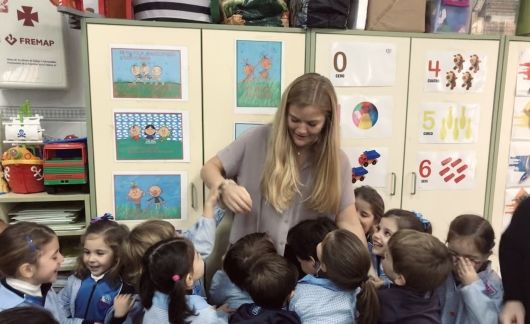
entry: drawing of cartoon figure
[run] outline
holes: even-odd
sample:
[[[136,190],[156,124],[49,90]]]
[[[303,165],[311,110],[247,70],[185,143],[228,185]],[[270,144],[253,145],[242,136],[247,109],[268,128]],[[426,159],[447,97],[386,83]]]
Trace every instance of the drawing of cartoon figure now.
[[[479,63],[481,62],[478,56],[478,55],[475,54],[470,56],[470,61],[469,59],[470,65],[469,70],[474,73],[477,73],[479,70]]]
[[[245,76],[243,80],[243,82],[249,82],[253,80],[254,76],[253,77],[254,71],[255,69],[253,65],[252,65],[247,62],[244,66],[243,69],[244,74]]]
[[[161,195],[162,191],[162,190],[159,186],[155,185],[153,185],[148,189],[151,196],[152,197],[148,199],[148,202],[150,202],[154,203],[156,209],[160,209],[162,204],[165,202],[165,201]]]
[[[162,67],[158,66],[154,66],[151,71],[151,73],[152,79],[155,85],[159,84],[164,85],[164,83],[161,79],[163,71]]]
[[[137,212],[142,212],[141,205],[141,200],[144,195],[144,191],[133,182],[128,192],[127,197],[128,195],[128,200],[132,201],[134,205]]]
[[[269,71],[272,65],[272,62],[270,58],[269,58],[265,55],[264,54],[260,61],[260,65],[262,66],[263,70],[260,71],[260,77],[263,79],[269,79]]]
[[[154,144],[156,143],[155,138],[157,130],[156,129],[154,125],[151,124],[147,124],[144,129],[144,133],[146,141],[146,144]]]
[[[134,79],[133,84],[136,84],[137,81],[142,81],[142,75],[140,69],[140,68],[137,64],[133,64],[131,67],[131,74],[133,75]]]
[[[140,140],[141,130],[140,126],[136,125],[133,125],[129,130],[129,134],[131,139],[138,142]]]
[[[168,140],[168,139],[171,134],[171,132],[167,126],[162,126],[158,128],[159,139],[160,141],[164,141]]]
[[[462,77],[462,87],[465,87],[466,91],[467,90],[472,87],[472,83],[473,77],[470,72],[464,72],[463,76]]]
[[[465,61],[463,58],[464,57],[460,54],[457,54],[453,56],[453,60],[454,64],[453,70],[457,70],[457,72],[461,72],[463,68],[463,65]]]
[[[8,11],[8,4],[7,6],[8,0],[0,0],[0,12],[5,13],[9,12]]]
[[[145,63],[142,63],[141,70],[141,72],[143,83],[145,83],[151,79],[150,67]]]
[[[452,90],[455,88],[456,84],[457,77],[455,73],[456,72],[450,71],[446,73],[446,78],[447,82],[446,83],[446,87],[448,87]]]

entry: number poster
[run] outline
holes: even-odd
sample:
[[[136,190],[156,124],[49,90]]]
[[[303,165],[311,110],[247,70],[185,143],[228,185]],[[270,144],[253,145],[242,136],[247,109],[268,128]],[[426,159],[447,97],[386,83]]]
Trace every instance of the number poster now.
[[[439,103],[425,103],[420,106],[419,127],[419,143],[476,143],[477,141],[479,122],[479,106],[475,104]]]
[[[388,138],[392,136],[393,97],[389,96],[375,96],[371,97],[361,96],[339,96],[340,113],[341,137],[347,139],[370,138]]]
[[[417,190],[469,190],[474,188],[475,170],[477,162],[475,152],[433,151],[427,152],[417,152],[417,175],[416,180]]]
[[[343,87],[376,86],[374,87],[392,86],[395,84],[396,74],[396,45],[389,43],[373,43],[351,42],[334,42],[331,46],[329,63],[330,79],[334,86]]]
[[[430,92],[454,92],[459,93],[482,92],[486,84],[487,70],[487,56],[479,52],[463,51],[431,51],[426,54],[425,61],[425,91]]]

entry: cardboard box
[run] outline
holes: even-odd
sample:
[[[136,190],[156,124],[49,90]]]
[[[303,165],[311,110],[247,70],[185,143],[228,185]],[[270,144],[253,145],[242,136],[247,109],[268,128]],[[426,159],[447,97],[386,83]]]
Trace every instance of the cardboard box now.
[[[426,0],[370,0],[368,4],[368,13],[367,17],[366,30],[381,31],[421,32],[425,32],[425,22]]]

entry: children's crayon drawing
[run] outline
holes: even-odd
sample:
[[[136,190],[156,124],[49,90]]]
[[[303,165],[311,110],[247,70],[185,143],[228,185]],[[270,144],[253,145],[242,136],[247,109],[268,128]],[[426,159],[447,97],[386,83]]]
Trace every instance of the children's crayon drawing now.
[[[122,173],[113,175],[114,197],[115,216],[117,220],[143,220],[156,218],[157,219],[186,219],[187,193],[186,189],[187,183],[187,178],[185,173],[181,172],[131,172],[126,174]]]
[[[155,113],[141,112],[132,112],[114,112],[115,137],[116,151],[116,160],[170,160],[189,161],[189,135],[187,127],[187,112],[159,112]]]
[[[182,47],[138,47],[126,45],[122,47],[111,47],[112,71],[112,88],[113,98],[132,98],[187,100],[187,49]]]
[[[261,112],[273,114],[280,103],[281,95],[282,48],[282,42],[278,41],[262,41],[236,40],[236,71],[237,75],[236,96],[236,111],[243,113],[256,113],[255,108],[259,108]]]
[[[512,139],[517,140],[530,140],[530,98],[526,97],[515,97],[514,110],[513,116],[512,131]]]

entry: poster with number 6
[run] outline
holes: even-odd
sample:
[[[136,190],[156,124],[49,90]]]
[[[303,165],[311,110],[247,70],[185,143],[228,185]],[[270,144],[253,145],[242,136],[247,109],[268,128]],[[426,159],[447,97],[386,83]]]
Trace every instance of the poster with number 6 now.
[[[468,51],[431,51],[426,54],[424,67],[425,71],[424,88],[426,92],[463,93],[470,93],[483,92],[486,83],[487,71],[487,56],[480,52]]]
[[[477,162],[475,152],[436,151],[418,152],[417,157],[416,182],[417,190],[469,190],[474,188],[475,170]]]
[[[330,80],[334,86],[345,87],[373,86],[377,87],[381,86],[394,86],[396,75],[396,44],[386,43],[339,42],[334,42],[331,47],[329,62]]]
[[[476,143],[477,139],[479,123],[479,106],[475,104],[439,103],[423,103],[420,108],[419,124],[418,126],[420,143],[453,143],[457,144],[468,143]]]

